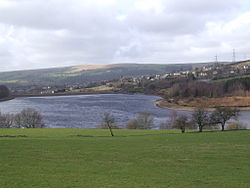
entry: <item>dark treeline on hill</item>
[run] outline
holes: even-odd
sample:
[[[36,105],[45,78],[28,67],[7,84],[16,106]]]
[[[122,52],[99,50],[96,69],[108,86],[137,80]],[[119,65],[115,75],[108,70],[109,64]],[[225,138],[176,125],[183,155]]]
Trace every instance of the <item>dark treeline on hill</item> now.
[[[250,77],[243,77],[241,78],[232,79],[227,81],[226,81],[223,88],[224,88],[225,92],[229,92],[229,93],[237,91],[249,91],[250,89]]]
[[[5,86],[4,85],[0,85],[0,99],[2,99],[6,98],[10,96],[10,92],[9,89]]]
[[[214,82],[210,82],[194,81],[196,82],[191,81],[183,82],[172,86],[168,92],[168,96],[173,97],[204,97],[202,96],[209,97],[213,97],[234,96],[246,96],[250,89],[250,78],[236,78],[238,79],[226,80],[228,81]]]
[[[185,78],[165,80],[153,81],[148,81],[137,85],[142,88],[143,92],[148,93],[155,94],[159,94],[168,98],[180,97],[184,98],[191,97],[213,97],[236,96],[247,96],[250,89],[250,77],[241,77],[243,78],[238,78],[226,80],[219,81],[213,82],[215,81],[208,81],[210,82],[204,81],[196,80]],[[124,88],[133,91],[128,85],[125,85]]]
[[[210,97],[221,97],[224,95],[223,84],[224,83],[211,83],[196,81],[198,82],[188,81],[186,82],[184,82],[173,85],[169,90],[167,94],[168,97],[203,97],[201,96]]]

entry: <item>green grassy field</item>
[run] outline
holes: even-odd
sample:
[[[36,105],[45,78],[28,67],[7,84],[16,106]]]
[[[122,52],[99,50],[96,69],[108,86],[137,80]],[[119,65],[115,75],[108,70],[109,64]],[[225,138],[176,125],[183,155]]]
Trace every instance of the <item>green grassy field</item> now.
[[[27,188],[31,187],[40,188],[81,188],[112,187],[117,188],[121,187],[136,188],[145,187],[152,188],[175,187],[182,188],[202,187],[229,188],[250,187],[250,131],[234,131],[180,134],[175,131],[151,130],[138,131],[126,130],[115,130],[116,137],[110,137],[108,130],[46,129],[0,129],[0,188]],[[22,135],[27,137],[6,137],[6,135],[13,136]]]

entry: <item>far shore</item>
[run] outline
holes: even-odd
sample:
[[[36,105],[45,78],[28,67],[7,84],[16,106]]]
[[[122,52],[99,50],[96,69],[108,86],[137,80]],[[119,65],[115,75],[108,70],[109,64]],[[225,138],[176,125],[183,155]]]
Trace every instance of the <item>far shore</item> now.
[[[91,91],[89,92],[73,92],[75,93],[69,92],[61,93],[57,93],[51,94],[53,93],[43,94],[28,94],[14,95],[8,98],[0,100],[0,102],[3,101],[11,100],[16,98],[27,97],[48,97],[52,96],[50,97],[57,96],[67,96],[84,95],[90,95],[107,94],[123,94],[134,95],[138,94],[145,95],[152,95],[154,94],[135,93],[132,93],[116,91],[101,91],[95,92]],[[155,96],[157,96],[158,95],[154,95]]]
[[[55,96],[66,96],[81,95],[87,95],[102,94],[119,94],[116,92],[90,92],[80,93],[82,92],[73,93],[67,92],[69,93],[59,93],[51,94],[53,93],[49,94],[26,94],[18,95],[14,95],[14,98],[25,97],[40,97]]]
[[[102,91],[104,92],[88,92],[82,93],[78,92],[74,93],[59,93],[51,94],[53,93],[49,94],[29,94],[13,95],[11,96],[6,98],[0,99],[0,103],[1,102],[12,100],[16,98],[27,97],[45,97],[52,96],[50,97],[57,96],[65,96],[82,95],[86,95],[103,94],[119,94],[116,92],[112,92],[108,91],[106,92]]]

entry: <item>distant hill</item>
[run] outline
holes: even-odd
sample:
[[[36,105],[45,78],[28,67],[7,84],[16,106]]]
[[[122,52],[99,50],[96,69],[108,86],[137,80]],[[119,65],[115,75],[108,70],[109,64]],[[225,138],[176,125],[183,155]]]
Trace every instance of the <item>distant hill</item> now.
[[[23,86],[42,86],[55,85],[76,84],[85,82],[89,82],[116,79],[121,77],[127,77],[148,75],[161,74],[169,72],[186,70],[190,70],[193,68],[193,64],[112,64],[110,65],[87,65],[67,67],[32,70],[17,71],[9,72],[4,72],[0,73],[0,84],[6,85],[10,87]]]

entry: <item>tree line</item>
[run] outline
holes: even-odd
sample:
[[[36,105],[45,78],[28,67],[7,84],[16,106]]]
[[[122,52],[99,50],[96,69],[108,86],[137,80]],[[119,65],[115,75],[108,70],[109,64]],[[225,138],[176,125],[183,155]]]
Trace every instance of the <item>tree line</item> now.
[[[213,82],[199,81],[195,81],[187,80],[182,82],[178,82],[172,85],[168,90],[166,94],[166,97],[184,97],[182,98],[191,97],[215,97],[232,96],[236,95],[237,96],[246,96],[250,90],[250,77],[241,77],[243,78],[238,78],[226,80],[225,81]]]
[[[199,107],[192,113],[191,117],[184,115],[179,115],[175,112],[172,113],[169,120],[165,123],[161,124],[160,129],[180,129],[182,133],[185,133],[186,129],[198,129],[199,132],[202,132],[204,128],[208,129],[221,127],[221,130],[224,131],[226,125],[231,118],[237,119],[239,114],[239,110],[235,108],[227,107],[220,107],[216,108],[213,112],[209,112],[203,107]],[[148,112],[140,112],[136,118],[127,122],[126,127],[128,129],[151,129],[153,126],[153,115]],[[114,136],[112,129],[116,129],[120,127],[115,125],[115,119],[109,112],[104,114],[103,122],[101,128],[105,128],[110,130],[112,136]],[[231,129],[241,129],[245,128],[243,124],[238,123],[238,124],[234,122],[234,124],[231,124]]]
[[[0,128],[41,128],[45,127],[45,125],[43,121],[42,116],[37,110],[30,108],[26,108],[28,109],[23,109],[20,113],[14,114],[7,113],[7,114],[0,113]]]
[[[198,129],[200,133],[205,128],[211,128],[215,127],[220,126],[223,132],[227,123],[230,119],[238,117],[239,112],[236,108],[224,107],[218,107],[215,111],[211,112],[206,111],[204,107],[198,107],[192,114],[191,118],[185,115],[177,115],[177,113],[173,112],[168,121],[160,126],[161,129],[180,129],[182,133],[185,133],[186,129]],[[15,114],[6,114],[0,113],[0,128],[44,128],[45,126],[43,121],[42,116],[36,109],[28,108],[23,110],[19,113]],[[136,118],[131,120],[127,122],[126,127],[128,129],[153,129],[153,115],[149,112],[140,112]],[[101,126],[99,128],[105,129],[109,129],[111,136],[114,136],[113,129],[120,128],[115,125],[115,119],[111,113],[105,112],[103,118]],[[242,126],[238,127],[233,128],[245,128]]]
[[[226,125],[229,121],[229,120],[233,119],[237,120],[237,118],[239,115],[239,111],[237,108],[225,107],[220,107],[216,108],[213,112],[210,112],[206,111],[204,107],[198,107],[192,114],[190,119],[188,116],[184,115],[179,115],[175,112],[171,115],[170,119],[166,124],[161,126],[162,129],[176,128],[181,130],[182,133],[185,133],[186,129],[198,129],[201,133],[205,127],[207,129],[212,129],[216,128],[217,129],[220,127],[222,131],[224,131]],[[235,127],[232,127],[232,123],[230,128],[233,129],[241,129],[245,128],[244,126],[239,124],[238,122],[239,127],[235,123]]]

